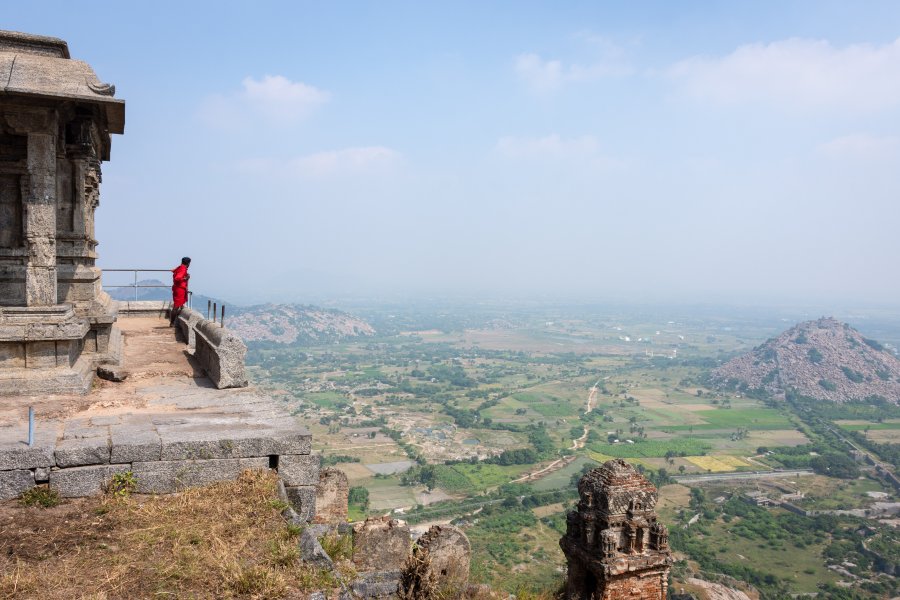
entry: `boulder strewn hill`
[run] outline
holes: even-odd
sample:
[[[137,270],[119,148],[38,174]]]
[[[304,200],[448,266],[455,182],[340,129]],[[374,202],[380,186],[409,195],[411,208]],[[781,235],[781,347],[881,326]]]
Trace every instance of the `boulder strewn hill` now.
[[[375,335],[375,329],[364,320],[342,311],[311,306],[290,304],[267,304],[243,308],[235,308],[231,315],[226,315],[226,326],[248,342],[274,342],[284,344],[307,343],[326,343],[348,338]]]
[[[838,402],[861,400],[877,396],[894,403],[900,403],[900,361],[877,341],[866,338],[853,328],[831,317],[801,323],[759,346],[749,353],[734,359],[714,370],[712,374],[713,381],[722,386],[735,386],[748,390],[762,390],[779,397],[790,388],[807,397]]]

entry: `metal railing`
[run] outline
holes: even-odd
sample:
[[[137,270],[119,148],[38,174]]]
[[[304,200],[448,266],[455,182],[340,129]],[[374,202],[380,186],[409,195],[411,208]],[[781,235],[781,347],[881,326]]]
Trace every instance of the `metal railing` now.
[[[103,284],[103,288],[133,288],[134,292],[134,301],[138,301],[138,290],[142,288],[148,288],[171,289],[172,285],[156,284],[151,285],[138,283],[138,273],[156,273],[160,272],[171,273],[172,269],[102,269],[102,273],[111,272],[128,272],[133,273],[133,283],[125,285],[111,285]],[[188,291],[188,307],[192,309],[192,291]]]

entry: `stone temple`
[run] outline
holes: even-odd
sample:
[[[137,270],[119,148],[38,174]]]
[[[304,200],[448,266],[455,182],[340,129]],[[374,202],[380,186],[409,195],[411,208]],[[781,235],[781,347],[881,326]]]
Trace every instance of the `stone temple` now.
[[[89,389],[97,364],[119,362],[120,346],[116,305],[101,288],[100,271],[95,265],[97,243],[94,232],[94,214],[98,204],[102,162],[110,158],[110,135],[124,133],[124,101],[114,98],[115,87],[101,82],[87,63],[71,59],[65,40],[0,30],[0,394],[83,393]]]
[[[311,453],[311,435],[282,402],[249,385],[245,370],[246,344],[219,322],[186,307],[172,329],[166,316],[168,302],[117,302],[103,291],[97,260],[94,214],[98,206],[102,162],[110,158],[110,136],[124,131],[124,101],[115,98],[113,86],[102,83],[88,64],[71,58],[65,40],[16,32],[0,31],[0,502],[13,499],[36,485],[48,486],[65,498],[101,494],[115,474],[132,472],[140,493],[166,493],[236,477],[244,469],[271,469],[279,472],[285,499],[304,522],[315,518],[315,500],[319,478],[319,457]],[[163,265],[178,258],[158,256]]]
[[[654,510],[657,500],[657,491],[653,484],[623,459],[609,461],[584,475],[578,485],[580,501],[576,509],[567,514],[567,531],[559,543],[567,559],[568,571],[565,598],[583,600],[665,600],[667,593],[669,572],[672,560],[668,544],[668,530],[658,520]]]

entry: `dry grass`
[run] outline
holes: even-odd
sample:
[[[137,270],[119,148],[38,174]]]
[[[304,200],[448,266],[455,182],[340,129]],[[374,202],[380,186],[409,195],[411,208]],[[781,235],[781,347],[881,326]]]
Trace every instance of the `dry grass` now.
[[[0,546],[0,598],[41,598],[47,600],[81,598],[270,598],[295,597],[303,591],[332,588],[337,585],[330,573],[319,571],[301,563],[297,545],[297,528],[288,528],[279,513],[275,490],[276,476],[265,472],[244,472],[238,480],[189,490],[176,495],[120,498],[109,496],[70,502],[49,510],[3,507]]]

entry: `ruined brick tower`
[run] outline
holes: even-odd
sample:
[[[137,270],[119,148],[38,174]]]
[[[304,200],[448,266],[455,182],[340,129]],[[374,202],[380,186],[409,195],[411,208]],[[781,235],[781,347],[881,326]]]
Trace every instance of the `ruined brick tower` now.
[[[565,598],[581,600],[665,600],[667,593],[667,581],[672,560],[668,544],[668,530],[658,520],[654,510],[657,500],[657,491],[652,483],[621,458],[609,461],[584,475],[578,485],[580,501],[577,508],[567,514],[567,532],[559,542],[569,564]]]
[[[124,132],[124,101],[114,98],[114,87],[101,82],[88,64],[71,58],[65,40],[0,30],[0,394],[34,394],[87,392],[97,363],[117,363],[120,355],[120,332],[114,326],[118,309],[101,287],[94,229],[94,214],[99,202],[101,162],[110,159],[110,135]]]

